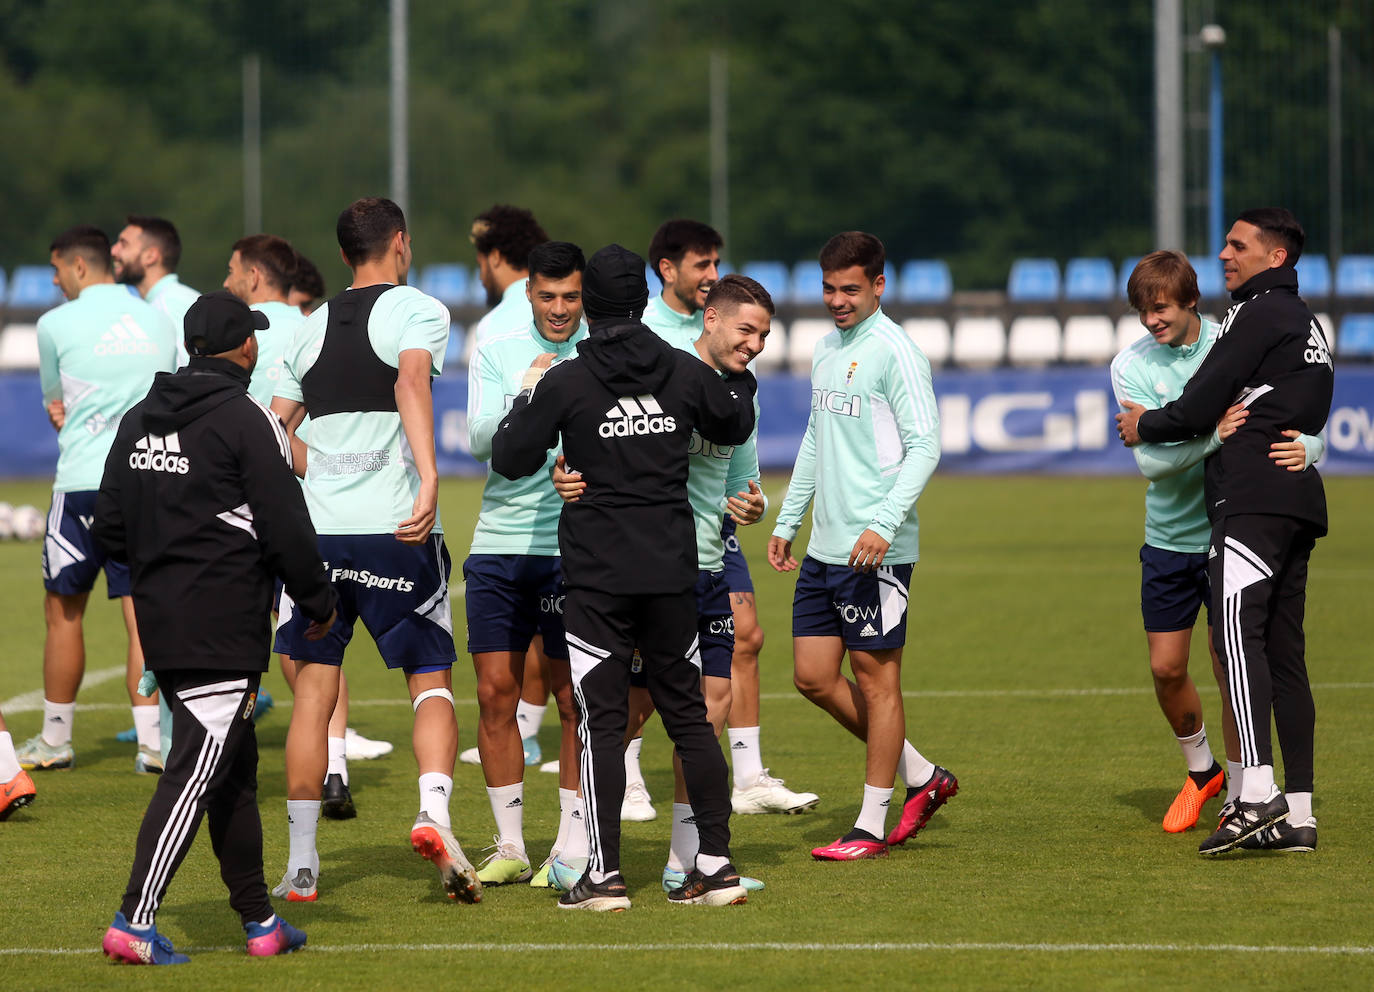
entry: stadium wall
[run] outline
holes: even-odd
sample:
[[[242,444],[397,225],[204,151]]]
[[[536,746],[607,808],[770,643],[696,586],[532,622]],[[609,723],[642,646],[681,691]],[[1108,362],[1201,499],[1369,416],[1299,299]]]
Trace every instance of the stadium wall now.
[[[942,471],[976,473],[1134,474],[1134,458],[1117,442],[1112,418],[1116,411],[1106,368],[1063,368],[1037,370],[939,371],[934,382],[942,423]],[[36,373],[0,374],[0,477],[39,478],[52,474],[57,458],[56,437],[43,410]],[[1338,368],[1332,414],[1326,431],[1327,453],[1320,467],[1324,473],[1374,475],[1374,367]],[[803,377],[781,374],[761,376],[759,455],[764,470],[790,471],[810,410],[810,383]],[[468,454],[466,434],[466,378],[439,378],[434,383],[436,437],[440,473],[447,475],[481,475],[485,468]]]

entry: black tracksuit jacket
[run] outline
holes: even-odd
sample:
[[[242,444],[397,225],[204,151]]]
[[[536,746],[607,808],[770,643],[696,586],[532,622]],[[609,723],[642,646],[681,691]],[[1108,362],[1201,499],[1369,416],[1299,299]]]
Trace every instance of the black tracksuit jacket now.
[[[1142,440],[1150,442],[1178,441],[1210,432],[1229,406],[1244,401],[1250,412],[1246,423],[1206,460],[1204,480],[1206,504],[1211,521],[1238,514],[1270,514],[1296,518],[1312,524],[1319,534],[1327,533],[1327,508],[1321,475],[1313,468],[1294,473],[1276,467],[1269,457],[1271,442],[1286,440],[1281,431],[1292,428],[1313,436],[1324,428],[1331,406],[1334,379],[1331,350],[1322,328],[1298,293],[1296,271],[1283,266],[1258,273],[1231,294],[1235,302],[1222,322],[1218,339],[1177,400],[1142,415],[1137,428]]]
[[[338,602],[317,549],[316,535],[290,462],[290,449],[279,418],[247,395],[249,372],[223,359],[196,358],[176,373],[159,373],[147,396],[123,416],[108,458],[97,499],[92,533],[114,559],[129,562],[136,618],[148,669],[267,670],[270,648],[270,618],[274,577],[280,577],[293,601],[310,619],[326,620]]]
[[[698,573],[694,520],[686,489],[690,439],[694,430],[707,440],[724,445],[744,444],[754,428],[755,379],[749,372],[724,378],[693,355],[672,347],[638,321],[610,320],[591,323],[589,336],[578,344],[578,359],[551,367],[532,392],[519,395],[493,437],[492,469],[510,479],[541,471],[548,453],[561,439],[568,470],[580,472],[588,488],[578,501],[563,506],[558,529],[565,584],[617,595],[680,593],[693,587]]]

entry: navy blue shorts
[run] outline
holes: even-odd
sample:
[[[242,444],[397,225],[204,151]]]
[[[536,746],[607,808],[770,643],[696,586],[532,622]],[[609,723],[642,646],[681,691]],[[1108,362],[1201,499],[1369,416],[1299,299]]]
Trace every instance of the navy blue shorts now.
[[[734,646],[734,619],[724,572],[699,571],[694,591],[696,600],[698,639],[703,675],[729,679],[731,675]],[[637,656],[631,663],[631,686],[646,687],[647,681]]]
[[[113,599],[131,595],[130,572],[126,564],[110,560],[90,532],[90,522],[94,519],[96,491],[77,491],[73,492],[54,492],[48,516],[42,554],[42,567],[45,590],[61,595],[74,595],[91,592],[98,574],[103,570],[106,577],[108,598]]]
[[[456,659],[447,582],[451,560],[441,535],[435,534],[423,545],[403,544],[390,535],[318,535],[318,547],[339,597],[338,617],[326,637],[312,642],[303,637],[310,623],[285,592],[281,594],[275,651],[303,661],[340,665],[358,619],[372,636],[387,667],[403,669],[412,674],[450,669]]]
[[[723,567],[727,589],[731,593],[755,592],[747,561],[741,549],[736,532],[737,525],[733,519],[727,515],[724,519],[721,535],[724,544]]]
[[[1150,632],[1169,632],[1193,629],[1201,606],[1206,606],[1210,626],[1210,589],[1207,554],[1170,551],[1144,545],[1139,552],[1142,569],[1141,592],[1141,607],[1145,631]]]
[[[871,572],[857,572],[848,566],[822,563],[808,556],[803,559],[798,575],[793,607],[793,637],[819,636],[840,637],[846,648],[869,651],[904,647],[910,578],[913,570],[913,564],[884,565]]]
[[[463,567],[468,635],[467,650],[472,653],[527,651],[535,633],[542,635],[544,652],[549,657],[567,659],[563,619],[564,589],[561,573],[561,560],[556,556],[473,554],[465,560]]]

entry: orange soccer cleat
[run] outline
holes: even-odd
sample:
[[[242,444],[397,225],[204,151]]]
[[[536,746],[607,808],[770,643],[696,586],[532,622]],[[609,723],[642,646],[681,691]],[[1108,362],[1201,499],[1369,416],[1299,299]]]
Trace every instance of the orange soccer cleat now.
[[[37,795],[34,784],[27,771],[22,770],[9,781],[0,784],[0,821],[7,819],[14,811],[32,803]]]
[[[1202,809],[1206,801],[1218,795],[1225,786],[1225,771],[1218,765],[1213,765],[1214,771],[1203,785],[1199,787],[1190,773],[1183,787],[1171,804],[1163,820],[1163,828],[1166,832],[1177,833],[1190,829],[1197,823]]]

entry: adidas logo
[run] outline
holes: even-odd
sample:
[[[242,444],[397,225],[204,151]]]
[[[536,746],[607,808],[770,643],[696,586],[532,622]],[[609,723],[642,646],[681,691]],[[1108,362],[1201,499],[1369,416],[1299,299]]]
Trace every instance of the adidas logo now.
[[[139,959],[146,963],[151,963],[153,959],[152,948],[152,942],[149,940],[128,940],[126,946],[137,955]]]
[[[149,338],[147,334],[129,314],[124,314],[118,323],[112,324],[94,347],[94,353],[99,356],[135,354],[155,354],[158,348]]]
[[[878,635],[878,632],[871,623],[866,623],[860,632],[860,637],[874,637]]]
[[[1208,552],[1208,556],[1209,560],[1214,559],[1218,556],[1214,546],[1209,546]]]
[[[573,810],[569,815],[571,819],[581,821],[583,818],[582,814],[580,810]]]
[[[1308,346],[1304,353],[1304,359],[1309,364],[1324,364],[1331,366],[1332,362],[1327,344],[1323,333],[1317,322],[1313,320],[1310,326],[1310,332],[1307,342]]]
[[[441,785],[435,785],[430,787],[429,792],[438,794],[442,796],[447,796],[447,789]]]
[[[738,741],[731,745],[731,750],[743,750],[747,749],[748,745],[743,741]]]
[[[890,799],[882,801],[880,804],[881,807],[886,808],[890,806]]]
[[[677,430],[675,418],[666,414],[652,395],[648,393],[633,397],[621,397],[615,405],[605,413],[606,420],[599,427],[598,432],[602,438],[623,437],[671,433]]]
[[[506,804],[505,808],[509,809],[522,807],[523,803],[521,798],[517,797]]]
[[[174,432],[165,436],[147,435],[135,442],[135,449],[129,456],[128,462],[130,467],[136,469],[185,475],[189,473],[189,459],[181,454],[178,433]]]
[[[64,724],[65,720],[59,715],[55,715],[49,718],[48,722],[52,724]]]
[[[685,825],[695,825],[697,821],[694,815],[690,815],[679,821],[679,822]]]

